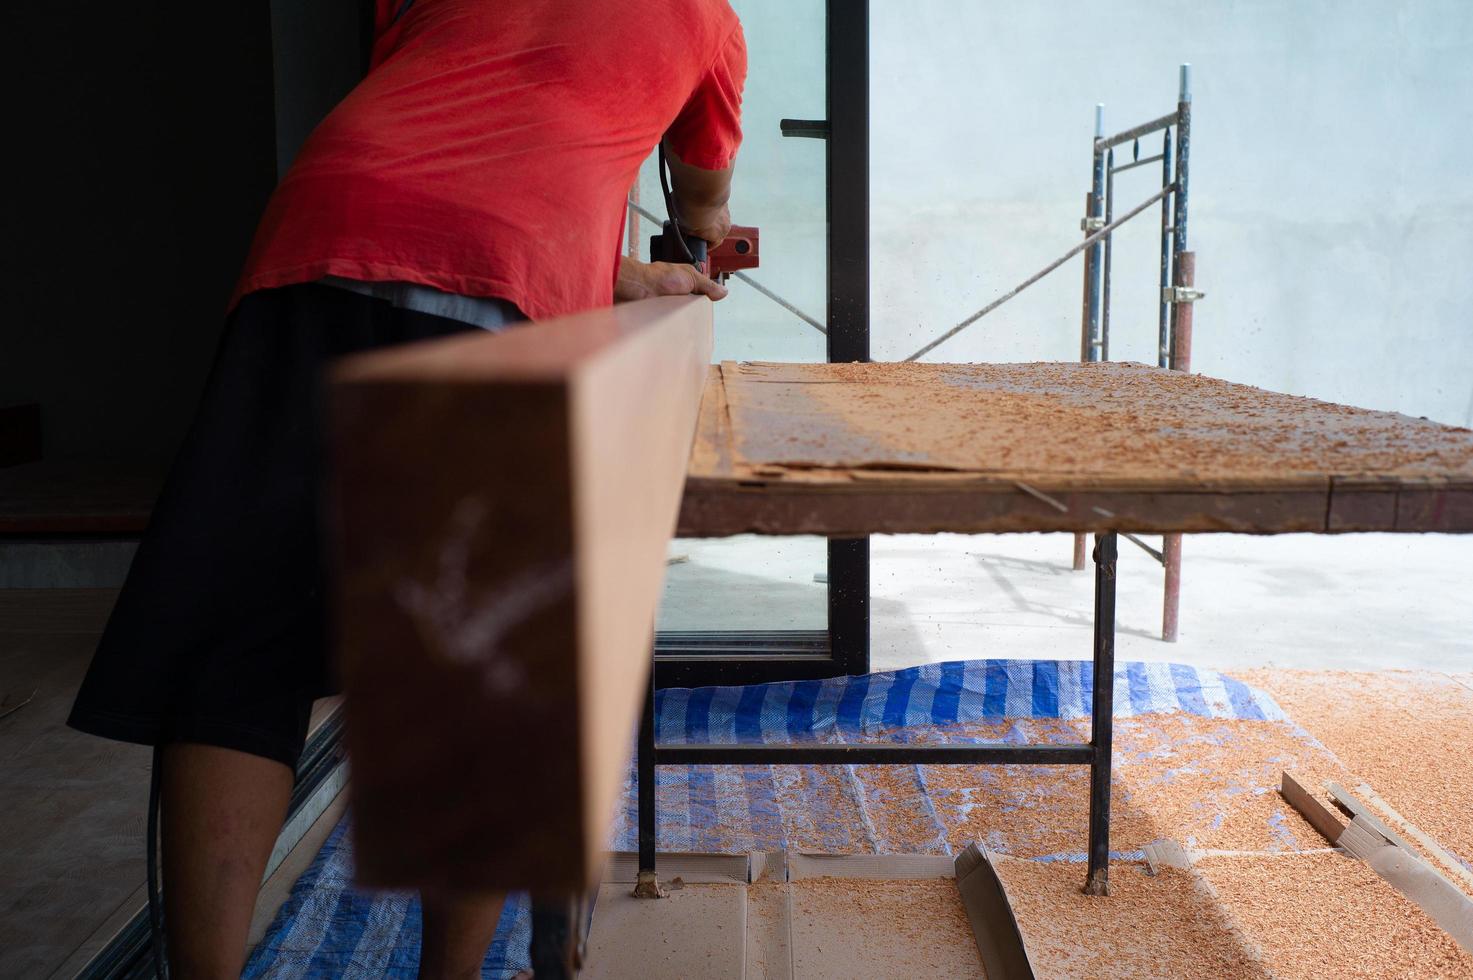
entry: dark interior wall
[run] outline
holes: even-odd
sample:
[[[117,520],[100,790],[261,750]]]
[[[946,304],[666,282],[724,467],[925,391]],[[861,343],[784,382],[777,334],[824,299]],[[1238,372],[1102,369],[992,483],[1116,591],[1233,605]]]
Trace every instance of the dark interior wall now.
[[[360,78],[367,62],[366,42],[373,0],[271,0],[272,35],[275,58],[277,156],[279,172],[284,174],[308,134]]]
[[[321,10],[352,12],[348,18],[322,16],[310,0],[280,4],[274,31],[272,2],[104,4],[56,0],[12,9],[10,63],[13,74],[10,156],[16,178],[9,187],[4,256],[9,288],[0,323],[0,404],[41,403],[46,457],[125,461],[131,465],[162,465],[171,457],[186,428],[217,342],[227,301],[261,210],[276,181],[279,149],[294,148],[319,116],[350,86],[361,61],[356,0],[321,0]],[[273,56],[273,36],[297,43],[299,30],[326,47],[285,42],[282,59]]]

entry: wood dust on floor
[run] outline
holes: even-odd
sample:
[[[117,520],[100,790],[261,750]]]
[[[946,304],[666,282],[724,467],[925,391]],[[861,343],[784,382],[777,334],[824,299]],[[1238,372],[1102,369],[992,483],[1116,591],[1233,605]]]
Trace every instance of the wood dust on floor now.
[[[786,884],[791,891],[793,968],[795,978],[935,978],[939,980],[969,980],[985,976],[966,914],[954,880],[877,880],[842,878],[806,878]]]
[[[1361,862],[1336,852],[1274,857],[1228,856],[1205,858],[1194,865],[1232,921],[1259,950],[1263,961],[1271,965],[1273,976],[1291,980],[1322,980],[1326,978],[1473,978],[1473,954],[1461,949],[1434,921]]]
[[[1275,792],[1281,771],[1293,771],[1319,791],[1331,780],[1353,788],[1363,782],[1465,863],[1473,848],[1473,687],[1453,676],[1260,670],[1235,675],[1273,694],[1293,722],[1215,721],[1187,716],[1145,716],[1117,721],[1112,848],[1128,855],[1155,837],[1176,840],[1199,852],[1190,869],[1162,868],[1152,877],[1140,861],[1112,861],[1110,898],[1082,896],[1083,865],[1067,858],[1083,848],[1084,772],[999,772],[979,787],[958,772],[936,778],[956,798],[941,797],[956,822],[948,821],[951,839],[979,839],[1006,853],[996,863],[1040,977],[1086,980],[1126,977],[1473,978],[1473,953],[1461,948],[1431,918],[1361,862],[1331,849]]]
[[[1040,978],[1134,978],[1473,978],[1473,954],[1459,948],[1430,918],[1361,863],[1333,850],[1276,791],[1286,769],[1317,789],[1332,781],[1353,788],[1362,781],[1465,862],[1473,851],[1473,678],[1257,670],[1237,676],[1273,694],[1293,721],[1240,721],[1170,713],[1116,719],[1112,818],[1112,895],[1102,899],[1081,895],[1087,816],[1087,771],[1081,767],[1001,766],[852,767],[857,780],[841,780],[841,767],[815,771],[780,766],[775,779],[784,814],[819,805],[822,818],[784,828],[791,850],[835,853],[874,834],[896,853],[957,852],[975,840],[1000,857],[997,863]],[[748,976],[770,980],[791,977],[916,977],[981,975],[953,882],[799,882],[749,886],[748,931],[769,937],[747,950]],[[1009,719],[908,731],[910,737],[954,741],[961,737],[1055,742],[1087,739],[1085,721]],[[1191,867],[1148,874],[1140,850],[1162,839],[1180,842],[1197,855]],[[777,940],[770,924],[791,915],[792,932]],[[880,953],[901,957],[892,970]]]
[[[1000,859],[996,864],[1039,978],[1086,980],[1203,978],[1317,980],[1329,977],[1381,980],[1473,977],[1473,954],[1461,949],[1434,921],[1358,861],[1335,852],[1294,854],[1245,854],[1201,858],[1189,869],[1161,867],[1153,877],[1142,862],[1118,862],[1111,866],[1111,895],[1103,900],[1081,894],[1082,866],[1072,863]]]
[[[1030,957],[1040,977],[1101,978],[1126,977],[1171,980],[1188,977],[1266,978],[1271,976],[1229,924],[1222,908],[1212,901],[1187,870],[1164,868],[1149,878],[1144,863],[1122,862],[1111,867],[1111,895],[1107,898],[1085,896],[1081,890],[1083,871],[1078,863],[1000,859],[994,864],[1005,886]]]
[[[1473,676],[1390,671],[1379,672],[1260,670],[1235,672],[1238,678],[1269,692],[1290,717],[1324,745],[1354,777],[1348,788],[1365,781],[1405,819],[1432,837],[1473,872]]]
[[[1277,793],[1282,771],[1293,770],[1315,779],[1344,781],[1350,775],[1333,756],[1285,722],[1211,719],[1183,714],[1145,714],[1116,720],[1111,838],[1112,851],[1130,853],[1164,837],[1198,849],[1295,850],[1324,847],[1324,841]],[[1082,856],[1087,846],[1088,769],[1074,766],[1015,766],[973,767],[925,766],[924,779],[953,852],[976,840],[995,852],[1030,858]],[[1018,723],[1030,741],[1059,740],[1061,725],[1075,739],[1088,740],[1087,721]],[[948,729],[980,738],[998,737],[998,725],[959,725]],[[899,772],[888,779],[905,780]]]

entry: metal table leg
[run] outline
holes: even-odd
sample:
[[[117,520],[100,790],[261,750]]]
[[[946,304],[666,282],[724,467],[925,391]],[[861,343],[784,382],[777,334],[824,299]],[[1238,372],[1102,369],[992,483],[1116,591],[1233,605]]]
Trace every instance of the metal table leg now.
[[[1113,725],[1114,650],[1117,546],[1116,533],[1098,534],[1094,555],[1096,570],[1094,626],[1092,720],[1091,744],[1095,754],[1091,765],[1088,852],[1088,873],[1084,891],[1088,895],[1107,895]]]
[[[655,678],[652,655],[649,687],[641,721],[637,751],[638,835],[638,875],[634,895],[643,898],[658,898],[663,896],[656,873],[656,830],[655,699]]]

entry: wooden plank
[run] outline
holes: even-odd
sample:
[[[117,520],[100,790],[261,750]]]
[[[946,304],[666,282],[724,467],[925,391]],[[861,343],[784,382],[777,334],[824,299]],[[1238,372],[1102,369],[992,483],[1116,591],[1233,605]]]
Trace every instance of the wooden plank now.
[[[1473,952],[1473,899],[1444,875],[1414,852],[1388,841],[1370,826],[1363,816],[1357,815],[1347,827],[1339,842],[1343,850],[1365,863],[1386,881],[1425,912],[1464,949]]]
[[[564,891],[584,888],[597,876],[620,778],[624,775],[648,675],[652,627],[712,344],[710,301],[682,296],[624,305],[489,335],[461,337],[356,357],[335,370],[331,383],[330,496],[335,511],[337,644],[345,690],[359,876],[375,885]]]
[[[995,531],[1279,532],[1473,530],[1473,432],[1400,415],[1362,410],[1134,364],[1037,364],[979,365],[726,363],[707,380],[711,389],[693,450],[680,528],[682,535]]]
[[[1368,827],[1393,844],[1415,853],[1415,849],[1404,839],[1368,810],[1363,804],[1336,782],[1328,782],[1325,787],[1337,805],[1352,817],[1360,817]]]
[[[1393,479],[1372,480],[1364,478],[1338,478],[1333,480],[1326,519],[1326,530],[1333,532],[1350,531],[1395,531],[1397,526],[1398,487]]]

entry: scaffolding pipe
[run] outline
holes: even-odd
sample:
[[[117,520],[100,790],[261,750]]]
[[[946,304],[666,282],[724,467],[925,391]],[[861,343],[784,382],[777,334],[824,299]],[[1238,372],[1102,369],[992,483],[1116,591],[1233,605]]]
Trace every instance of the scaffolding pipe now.
[[[1096,238],[1090,249],[1090,275],[1087,287],[1088,298],[1086,332],[1088,338],[1086,361],[1096,362],[1102,359],[1101,314],[1102,304],[1101,273],[1104,262],[1104,244]],[[1106,156],[1101,144],[1103,133],[1103,103],[1095,106],[1095,129],[1096,141],[1092,161],[1090,221],[1086,222],[1085,231],[1092,231],[1097,223],[1101,227],[1109,227],[1105,217],[1105,178]]]
[[[1195,254],[1188,251],[1189,162],[1191,107],[1191,65],[1182,64],[1179,76],[1179,100],[1177,113],[1175,194],[1172,227],[1173,265],[1172,284],[1189,290],[1195,287]],[[1163,535],[1163,564],[1165,571],[1162,636],[1164,642],[1178,642],[1182,552],[1181,534]],[[1179,296],[1171,305],[1170,369],[1190,373],[1193,304]]]
[[[1161,203],[1160,234],[1159,284],[1160,290],[1158,322],[1158,367],[1169,368],[1171,347],[1170,322],[1170,304],[1166,300],[1166,289],[1171,283],[1171,218],[1172,200],[1164,197]],[[1171,145],[1171,132],[1169,128],[1163,135],[1163,149],[1159,158],[1162,163],[1162,183],[1170,183],[1172,162]]]
[[[1151,121],[1126,130],[1112,136],[1107,139],[1097,134],[1095,145],[1097,153],[1171,126],[1177,122],[1177,116],[1174,112]]]
[[[1166,186],[1110,224],[1093,233],[1071,249],[1023,282],[962,321],[908,357],[904,361],[914,361],[1016,296],[1061,266],[1074,256],[1088,249],[1120,227],[1171,193],[1172,187]]]

